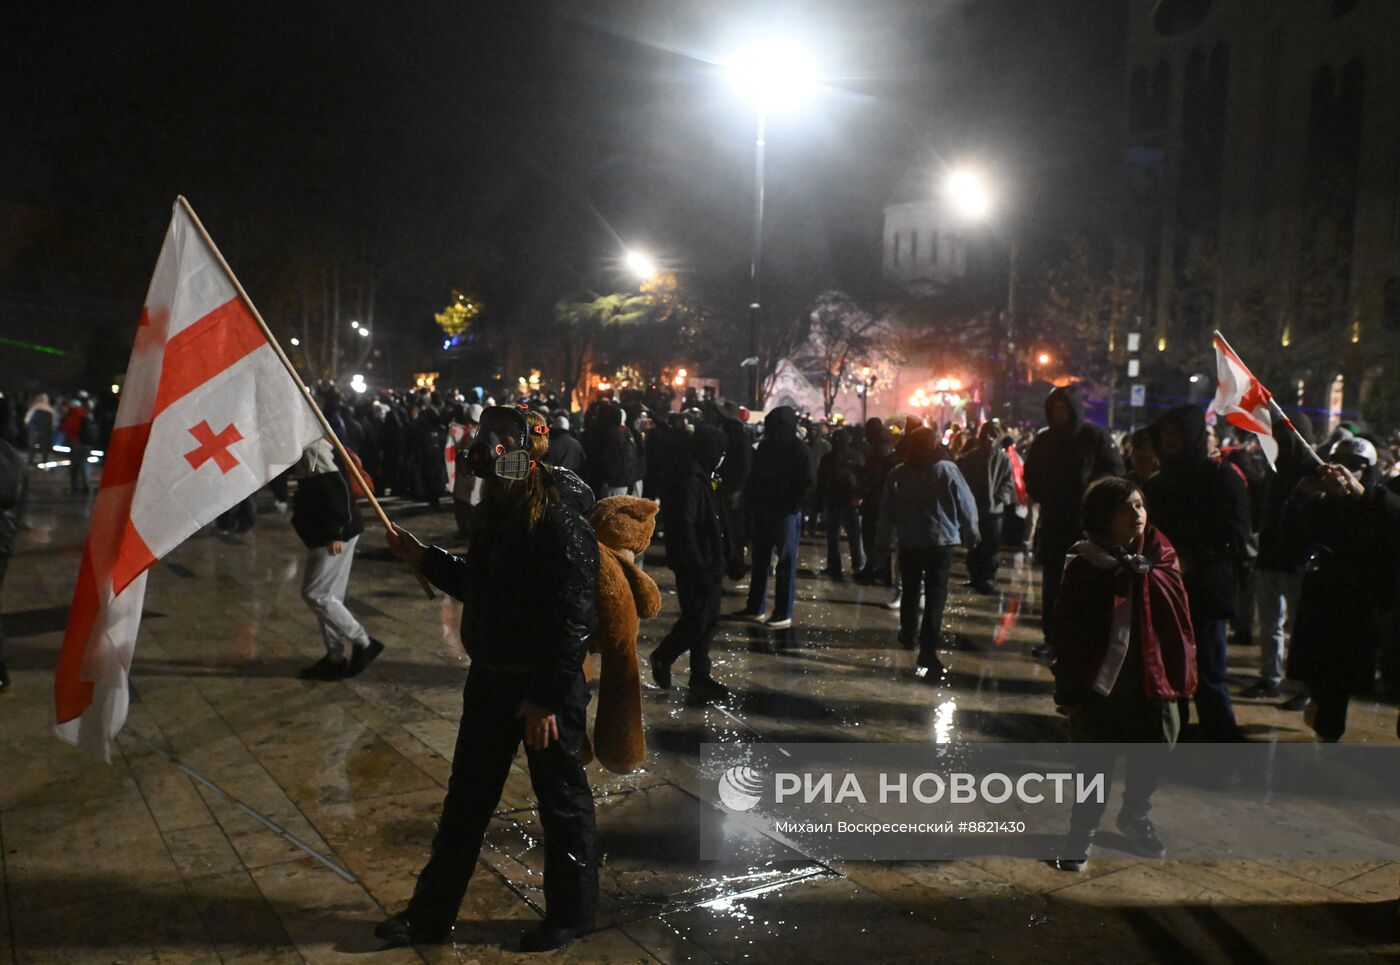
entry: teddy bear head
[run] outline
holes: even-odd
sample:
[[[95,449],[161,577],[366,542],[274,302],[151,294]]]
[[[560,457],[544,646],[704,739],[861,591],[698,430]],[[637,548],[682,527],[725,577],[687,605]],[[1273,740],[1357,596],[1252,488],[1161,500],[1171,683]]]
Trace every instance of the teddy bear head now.
[[[604,498],[598,502],[587,516],[600,544],[616,550],[627,550],[637,557],[646,551],[653,536],[658,505],[655,501],[623,495]]]

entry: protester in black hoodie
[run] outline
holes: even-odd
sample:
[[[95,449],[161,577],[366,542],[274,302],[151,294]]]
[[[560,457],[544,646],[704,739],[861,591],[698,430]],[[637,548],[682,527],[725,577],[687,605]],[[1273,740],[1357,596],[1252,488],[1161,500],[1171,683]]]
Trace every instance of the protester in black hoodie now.
[[[1077,393],[1072,386],[1054,388],[1047,396],[1045,406],[1048,427],[1036,436],[1026,457],[1024,475],[1028,496],[1040,505],[1038,531],[1039,548],[1036,557],[1042,568],[1042,629],[1047,635],[1046,642],[1033,650],[1038,657],[1050,654],[1048,634],[1050,620],[1069,548],[1083,537],[1080,510],[1084,494],[1090,484],[1101,477],[1123,475],[1122,456],[1104,431],[1084,421]]]
[[[765,433],[755,454],[745,496],[751,513],[753,532],[753,554],[751,580],[746,609],[742,613],[780,630],[791,626],[796,596],[796,573],[802,506],[813,483],[808,449],[797,436],[798,413],[791,407],[783,405],[770,410],[764,421]],[[770,619],[767,614],[769,568],[775,551],[777,555],[776,602]]]
[[[1227,682],[1227,629],[1235,606],[1238,569],[1247,556],[1252,530],[1248,495],[1241,475],[1231,466],[1211,459],[1204,411],[1196,405],[1182,405],[1167,411],[1151,428],[1161,467],[1143,487],[1150,519],[1178,551],[1195,633],[1199,683],[1195,697],[1203,738],[1214,741],[1238,740],[1238,732]]]
[[[723,432],[711,426],[699,426],[688,440],[688,464],[683,471],[668,473],[668,487],[662,496],[661,511],[665,521],[667,561],[675,575],[680,617],[650,657],[651,674],[659,687],[667,690],[671,684],[671,664],[683,653],[690,651],[690,692],[706,698],[726,696],[728,690],[712,678],[709,646],[720,615],[725,559],[719,508],[714,482],[715,474],[724,460],[727,441]]]
[[[861,539],[859,512],[859,488],[863,460],[859,450],[851,445],[850,433],[855,430],[841,428],[832,435],[830,452],[823,456],[818,467],[817,483],[821,512],[825,522],[827,542],[827,575],[837,581],[844,580],[840,539],[843,529],[850,549],[853,573],[861,571],[865,564],[864,548]]]
[[[746,423],[747,413],[733,401],[727,401],[716,408],[719,419],[718,426],[727,438],[725,462],[721,474],[718,489],[726,550],[726,572],[731,579],[740,580],[745,573],[744,558],[749,542],[748,520],[743,505],[743,494],[751,471],[754,452],[751,435]]]

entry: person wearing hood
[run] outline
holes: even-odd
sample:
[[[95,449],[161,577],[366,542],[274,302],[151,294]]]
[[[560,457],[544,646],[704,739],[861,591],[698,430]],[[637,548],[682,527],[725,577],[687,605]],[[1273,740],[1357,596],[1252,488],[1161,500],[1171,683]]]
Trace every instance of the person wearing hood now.
[[[1387,487],[1375,469],[1379,457],[1373,443],[1360,436],[1338,439],[1327,452],[1330,462],[1304,477],[1292,494],[1285,513],[1286,525],[1299,530],[1308,550],[1287,662],[1287,678],[1304,682],[1311,698],[1304,718],[1322,741],[1335,742],[1345,734],[1350,695],[1374,692],[1377,654],[1384,617],[1394,607],[1397,558],[1400,554],[1400,498]]]
[[[1079,540],[1082,530],[1080,515],[1083,497],[1090,483],[1100,478],[1123,475],[1124,469],[1121,454],[1106,432],[1084,420],[1078,395],[1073,386],[1055,387],[1046,397],[1045,409],[1048,426],[1036,436],[1025,459],[1024,478],[1029,497],[1039,504],[1037,560],[1042,568],[1042,627],[1046,641],[1032,650],[1037,657],[1051,655],[1049,627],[1068,549]]]
[[[979,525],[979,544],[968,554],[969,585],[982,595],[995,593],[995,580],[1000,558],[1003,514],[1018,503],[1011,461],[1006,452],[998,443],[1001,429],[997,423],[989,421],[982,424],[974,443],[957,460],[957,465],[965,478],[976,502]]]
[[[1250,550],[1252,527],[1248,496],[1242,476],[1232,466],[1210,459],[1210,441],[1203,409],[1194,405],[1182,405],[1167,411],[1150,427],[1161,467],[1144,486],[1147,507],[1155,523],[1178,550],[1195,632],[1199,685],[1195,698],[1203,738],[1210,741],[1231,741],[1240,739],[1227,682],[1227,630],[1237,597],[1237,575]]]
[[[725,559],[721,522],[715,479],[725,458],[727,442],[724,432],[712,426],[699,426],[686,442],[688,460],[685,470],[671,473],[661,504],[665,523],[667,563],[675,575],[680,617],[650,656],[651,673],[658,687],[668,690],[671,685],[671,666],[681,654],[690,651],[689,689],[694,695],[707,699],[726,697],[728,690],[711,676],[710,643],[720,615]]]
[[[753,548],[751,579],[746,608],[740,615],[764,622],[775,630],[792,626],[796,595],[796,573],[802,510],[806,496],[813,483],[808,450],[797,434],[798,416],[791,406],[781,405],[770,411],[764,421],[764,435],[755,453],[745,496],[752,520]],[[767,614],[769,569],[775,552],[777,556],[776,599],[771,617]]]
[[[565,412],[559,411],[552,416],[548,451],[543,459],[549,464],[566,469],[575,474],[584,474],[584,453],[582,445],[572,433],[570,420]]]
[[[40,392],[36,395],[24,415],[24,421],[31,461],[48,462],[51,458],[54,432],[56,425],[56,413],[49,401],[48,394]]]
[[[931,429],[920,428],[909,434],[905,461],[891,471],[884,490],[876,550],[887,558],[897,537],[899,573],[903,589],[900,610],[900,644],[906,649],[919,648],[915,678],[930,684],[939,684],[946,672],[937,653],[947,595],[949,575],[957,545],[973,548],[978,540],[978,511],[971,491],[959,468],[949,459],[941,458],[937,437]],[[926,593],[926,602],[920,624],[920,600]]]
[[[336,465],[333,448],[327,439],[319,439],[307,448],[292,472],[298,483],[293,503],[292,527],[308,549],[301,595],[318,620],[326,653],[319,661],[299,673],[303,679],[331,681],[359,675],[383,651],[383,644],[371,637],[344,604],[358,538],[364,530],[360,511],[345,478]]]

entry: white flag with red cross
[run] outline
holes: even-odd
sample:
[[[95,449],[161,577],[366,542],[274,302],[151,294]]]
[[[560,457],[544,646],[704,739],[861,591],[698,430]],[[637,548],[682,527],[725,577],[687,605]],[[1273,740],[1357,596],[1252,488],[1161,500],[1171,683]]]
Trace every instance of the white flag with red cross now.
[[[127,677],[134,651],[149,567],[210,521],[257,490],[298,460],[305,447],[324,434],[310,405],[217,256],[182,204],[177,203],[157,262],[140,319],[102,475],[55,678],[56,728],[61,738],[109,757],[111,741],[124,723],[128,705]]]
[[[1279,446],[1273,434],[1273,420],[1270,402],[1272,397],[1268,390],[1250,371],[1234,351],[1217,331],[1213,339],[1217,362],[1217,391],[1213,405],[1214,410],[1233,426],[1256,434],[1262,451],[1273,469],[1279,452]]]

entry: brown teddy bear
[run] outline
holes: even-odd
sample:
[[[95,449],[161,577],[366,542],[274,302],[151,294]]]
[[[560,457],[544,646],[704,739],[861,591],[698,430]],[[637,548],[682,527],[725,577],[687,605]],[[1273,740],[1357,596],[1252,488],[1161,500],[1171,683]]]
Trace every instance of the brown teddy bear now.
[[[588,515],[601,547],[597,598],[598,626],[590,644],[590,651],[601,655],[598,700],[592,748],[585,746],[584,761],[591,760],[594,753],[604,768],[615,773],[630,773],[646,758],[641,718],[641,688],[636,643],[641,619],[654,617],[660,610],[660,594],[656,584],[635,562],[645,551],[652,538],[658,505],[653,501],[631,496],[612,496],[599,501]]]

